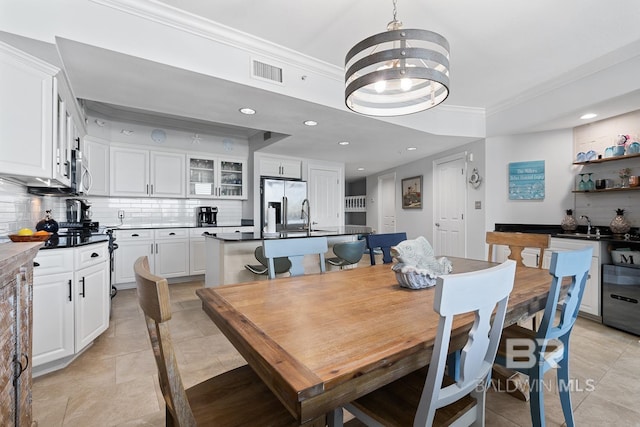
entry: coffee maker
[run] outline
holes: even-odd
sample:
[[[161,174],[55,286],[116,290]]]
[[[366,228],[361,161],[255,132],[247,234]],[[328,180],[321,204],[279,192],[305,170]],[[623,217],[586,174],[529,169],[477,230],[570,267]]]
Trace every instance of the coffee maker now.
[[[87,223],[91,221],[91,206],[89,202],[85,199],[74,198],[72,199],[66,199],[67,212],[67,221],[70,223]]]
[[[217,218],[218,208],[209,206],[200,206],[196,208],[196,213],[197,223],[198,227],[216,226],[217,222]]]

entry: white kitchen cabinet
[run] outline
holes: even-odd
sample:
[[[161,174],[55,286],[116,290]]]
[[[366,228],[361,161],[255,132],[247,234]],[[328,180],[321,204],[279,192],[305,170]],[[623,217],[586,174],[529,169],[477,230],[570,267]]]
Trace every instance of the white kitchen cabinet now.
[[[42,367],[36,372],[45,373],[66,366],[78,354],[108,328],[110,304],[109,257],[107,242],[73,248],[51,249],[40,251],[34,261],[33,327],[33,367]]]
[[[247,176],[246,159],[237,159],[225,157],[210,157],[198,155],[191,155],[187,157],[188,179],[188,197],[201,198],[234,199],[242,200],[247,198]]]
[[[302,164],[301,160],[280,158],[265,157],[261,157],[259,161],[259,166],[260,176],[275,177],[297,179],[302,179]]]
[[[205,238],[202,234],[205,232],[214,232],[217,228],[212,229],[211,227],[201,227],[197,228],[189,229],[189,275],[196,275],[205,274],[206,266],[205,243]]]
[[[42,186],[43,182],[34,179],[38,178],[43,180],[52,179],[57,181],[57,186],[70,184],[70,150],[77,145],[77,140],[84,133],[78,105],[67,85],[66,78],[60,69],[0,41],[0,100],[0,153],[0,174],[12,177],[25,184]]]
[[[604,259],[606,252],[606,243],[574,239],[560,238],[551,238],[550,251],[577,250],[589,246],[593,248],[592,261],[588,278],[580,307],[580,311],[595,316],[601,316],[601,264],[608,261]]]
[[[185,198],[185,155],[178,153],[146,150],[111,146],[110,152],[110,196],[148,197]]]
[[[182,228],[174,229],[158,229],[154,231],[155,242],[154,265],[155,274],[165,278],[189,276],[189,240],[188,229]]]
[[[190,275],[189,270],[190,263],[189,256],[189,241],[188,228],[173,228],[171,229],[146,229],[116,230],[116,238],[120,247],[115,252],[115,284],[130,284],[135,283],[135,277],[133,266],[137,258],[144,256],[148,257],[150,270],[154,273],[165,278],[181,277]]]
[[[109,142],[93,137],[85,137],[84,141],[83,156],[83,165],[87,168],[88,172],[84,178],[89,182],[85,184],[87,188],[84,192],[85,196],[109,196]]]

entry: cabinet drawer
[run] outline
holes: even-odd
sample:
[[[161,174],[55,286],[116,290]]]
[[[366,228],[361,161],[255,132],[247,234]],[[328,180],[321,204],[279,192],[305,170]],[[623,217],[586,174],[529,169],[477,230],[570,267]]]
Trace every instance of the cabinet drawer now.
[[[203,237],[203,233],[215,234],[219,232],[220,232],[221,228],[219,227],[200,227],[196,228],[193,228],[189,229],[189,235],[191,239]]]
[[[88,245],[85,247],[76,248],[76,270],[108,261],[109,258],[107,242],[104,243]]]
[[[67,249],[50,249],[40,250],[34,260],[34,275],[39,277],[52,274],[65,273],[72,272],[74,268],[74,263],[73,248]]]
[[[116,239],[123,241],[132,240],[153,240],[153,229],[133,229],[129,230],[116,230]]]
[[[155,229],[155,239],[173,239],[182,238],[180,239],[188,238],[189,234],[189,229],[183,228],[176,228],[172,229]]]
[[[253,232],[255,227],[251,226],[240,226],[238,227],[223,227],[223,231],[219,231],[222,233],[226,233],[245,232]]]

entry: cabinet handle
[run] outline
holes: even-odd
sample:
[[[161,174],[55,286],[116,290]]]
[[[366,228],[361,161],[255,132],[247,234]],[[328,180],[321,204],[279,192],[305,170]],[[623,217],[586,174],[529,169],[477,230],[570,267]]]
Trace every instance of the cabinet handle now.
[[[171,236],[174,236],[175,234],[176,233],[172,232],[168,234]]]
[[[135,233],[130,236],[132,237],[139,237],[139,234]]]
[[[13,382],[13,386],[17,388],[17,384],[18,380],[24,371],[28,368],[29,364],[29,359],[28,354],[24,353],[22,353],[19,361],[15,355],[14,358],[14,365],[17,365],[14,369],[15,372]],[[24,365],[21,362],[22,357],[24,357],[26,361]]]
[[[151,192],[152,196],[154,192],[153,188],[153,184],[151,184]]]
[[[34,261],[33,263],[33,267],[39,267],[40,265],[39,263]]]
[[[150,194],[149,191],[149,184],[147,184],[146,187],[146,193],[149,194]]]
[[[82,292],[80,294],[84,299],[85,297],[85,277],[82,277],[81,281],[82,283]]]
[[[64,171],[63,176],[68,177],[70,176],[70,162],[66,161],[64,163],[64,167],[65,173]]]
[[[75,139],[76,143],[77,141],[76,150],[80,150],[80,138],[78,137],[76,138]]]
[[[155,252],[157,255],[158,251],[158,245],[156,242],[155,247]]]
[[[72,281],[71,278],[68,282],[68,291],[69,289],[68,296],[68,300],[71,301],[72,301]]]
[[[154,245],[155,244],[151,243],[151,254],[155,253],[154,252]]]
[[[91,254],[91,258],[99,257],[99,254],[98,254],[94,252],[94,253]]]

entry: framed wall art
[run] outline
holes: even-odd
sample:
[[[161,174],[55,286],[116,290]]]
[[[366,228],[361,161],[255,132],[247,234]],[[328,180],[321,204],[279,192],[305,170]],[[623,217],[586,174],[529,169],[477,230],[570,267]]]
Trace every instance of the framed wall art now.
[[[543,159],[540,161],[533,161],[509,163],[509,200],[540,200],[545,198],[545,163]]]
[[[402,196],[402,209],[422,209],[422,190],[423,176],[416,176],[414,177],[406,178],[401,180]]]

